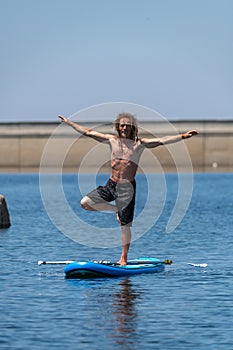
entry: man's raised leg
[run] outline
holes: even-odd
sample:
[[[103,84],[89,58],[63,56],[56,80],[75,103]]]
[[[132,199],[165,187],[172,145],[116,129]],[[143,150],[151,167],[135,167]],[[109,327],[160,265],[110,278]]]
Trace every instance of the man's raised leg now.
[[[81,201],[80,203],[82,208],[86,210],[95,211],[110,211],[117,212],[117,210],[116,206],[109,203],[105,201],[98,203],[96,203],[87,196],[84,196]]]

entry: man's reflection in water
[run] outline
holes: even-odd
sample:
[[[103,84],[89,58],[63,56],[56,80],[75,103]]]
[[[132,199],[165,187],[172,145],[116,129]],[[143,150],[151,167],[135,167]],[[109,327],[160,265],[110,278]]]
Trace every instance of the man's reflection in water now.
[[[134,290],[131,282],[128,277],[118,283],[121,288],[121,290],[113,295],[112,314],[115,321],[114,326],[114,333],[111,334],[111,337],[116,339],[117,344],[124,346],[123,348],[128,345],[132,345],[136,341],[134,337],[135,329],[135,323],[137,316],[137,314],[135,306],[135,302],[141,293]]]
[[[86,323],[85,327],[82,330],[82,336],[85,339],[89,339],[101,337],[103,346],[104,349],[108,343],[110,349],[112,345],[107,342],[110,341],[115,344],[118,349],[127,350],[131,350],[138,349],[138,339],[137,318],[138,316],[136,307],[142,291],[139,291],[141,286],[136,287],[129,278],[123,279],[109,279],[106,283],[106,279],[88,280],[66,280],[79,290],[78,297],[79,295],[79,311],[78,320],[81,316],[82,325]]]

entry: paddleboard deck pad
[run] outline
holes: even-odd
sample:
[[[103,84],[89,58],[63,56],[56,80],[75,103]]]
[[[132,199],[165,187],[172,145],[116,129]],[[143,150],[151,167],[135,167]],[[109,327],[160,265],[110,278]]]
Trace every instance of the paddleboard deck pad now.
[[[65,266],[64,271],[66,278],[80,279],[87,278],[114,277],[121,276],[126,276],[145,273],[151,273],[160,272],[164,271],[166,264],[170,264],[173,263],[169,260],[163,261],[157,258],[139,258],[135,259],[129,260],[126,266],[120,265],[115,262],[107,261],[84,261],[74,262],[70,263]]]

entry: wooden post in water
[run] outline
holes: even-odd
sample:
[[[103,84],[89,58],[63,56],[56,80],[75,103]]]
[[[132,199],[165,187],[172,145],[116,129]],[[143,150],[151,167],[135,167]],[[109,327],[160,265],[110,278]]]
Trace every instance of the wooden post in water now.
[[[4,196],[0,194],[0,229],[5,228],[9,228],[11,224],[10,223],[10,218],[8,210],[6,201]]]

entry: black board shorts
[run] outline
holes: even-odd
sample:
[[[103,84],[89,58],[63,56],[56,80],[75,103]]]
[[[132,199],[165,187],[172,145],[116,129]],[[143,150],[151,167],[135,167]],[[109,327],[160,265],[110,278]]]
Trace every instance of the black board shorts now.
[[[118,216],[122,225],[126,225],[131,226],[133,220],[135,203],[136,187],[136,181],[124,183],[113,182],[110,178],[104,186],[100,186],[89,193],[87,195],[94,203],[98,203],[111,202],[115,200],[115,202],[118,212]]]

